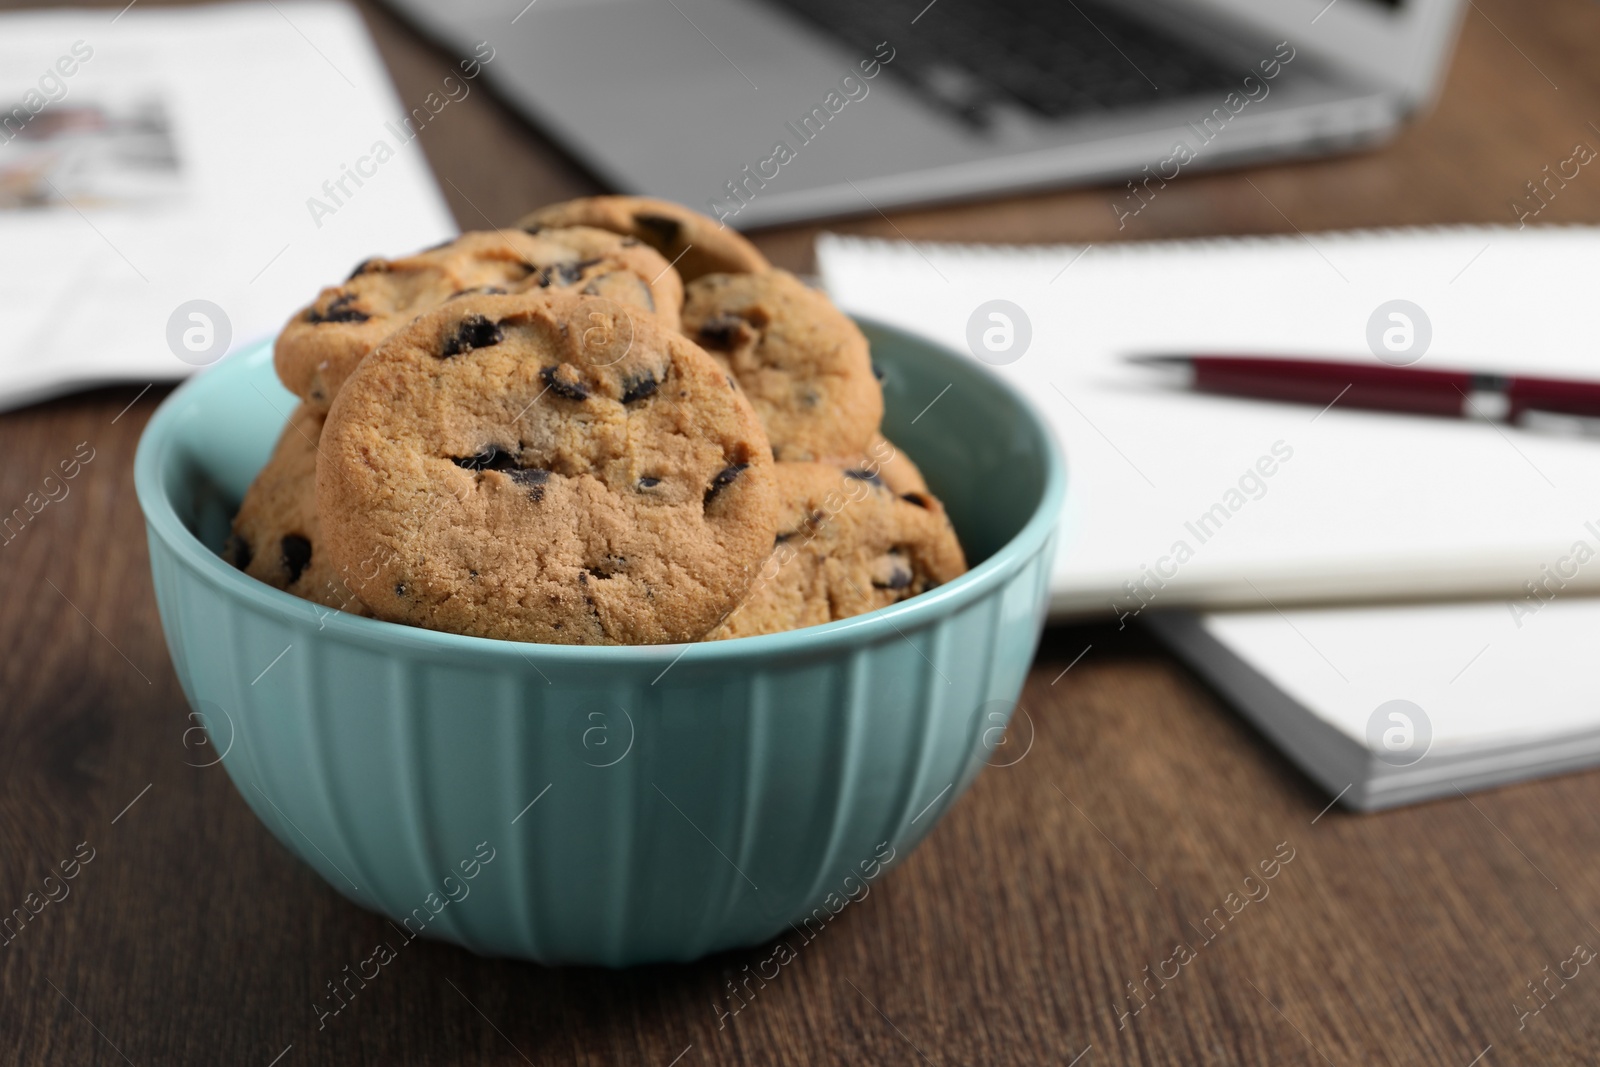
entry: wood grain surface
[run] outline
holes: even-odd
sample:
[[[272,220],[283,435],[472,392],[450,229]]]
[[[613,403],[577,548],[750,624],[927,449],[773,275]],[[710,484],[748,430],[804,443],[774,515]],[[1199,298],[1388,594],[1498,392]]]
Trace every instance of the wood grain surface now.
[[[0,1062],[24,1064],[719,1064],[1511,1064],[1592,1064],[1600,1047],[1600,969],[1571,963],[1576,946],[1600,947],[1600,774],[1581,774],[1373,816],[1346,815],[1134,626],[1048,631],[1011,736],[1016,762],[987,770],[920,849],[733,1015],[719,1018],[726,983],[769,949],[623,973],[517,965],[419,941],[321,1031],[311,1003],[325,982],[392,934],[380,918],[349,905],[274,842],[218,767],[196,767],[187,711],[160,634],[131,470],[136,439],[166,387],[107,389],[0,415],[0,510],[10,511],[83,442],[94,452],[69,490],[0,547],[0,911],[42,900],[46,876],[67,864],[77,875],[0,949]],[[834,222],[839,231],[935,239],[1075,241],[1512,220],[1510,200],[1580,140],[1600,145],[1600,6],[1583,0],[1475,0],[1441,104],[1383,149],[1340,159],[1182,177],[1119,235],[1105,187]],[[463,228],[505,223],[533,205],[597,189],[591,178],[486,93],[476,93],[422,133],[422,145]],[[437,85],[452,60],[377,9],[362,6],[405,101]],[[1600,222],[1600,172],[1583,172],[1540,220]],[[808,270],[814,226],[756,235],[778,264]]]

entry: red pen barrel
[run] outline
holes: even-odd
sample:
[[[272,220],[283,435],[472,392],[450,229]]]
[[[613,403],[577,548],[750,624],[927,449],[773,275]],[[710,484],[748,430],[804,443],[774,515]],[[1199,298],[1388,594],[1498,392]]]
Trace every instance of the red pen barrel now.
[[[1465,399],[1474,389],[1475,376],[1466,372],[1342,364],[1307,360],[1286,360],[1223,356],[1195,357],[1191,363],[1194,388],[1214,393],[1325,406],[1337,399],[1344,406],[1456,417],[1463,415]]]
[[[1507,392],[1510,407],[1509,418],[1514,422],[1523,412],[1531,410],[1590,417],[1600,416],[1600,383],[1566,381],[1550,379],[1518,377],[1511,379]]]

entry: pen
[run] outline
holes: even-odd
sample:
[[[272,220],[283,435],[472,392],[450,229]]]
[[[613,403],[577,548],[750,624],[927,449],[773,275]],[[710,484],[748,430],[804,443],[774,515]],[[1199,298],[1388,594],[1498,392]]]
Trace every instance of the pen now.
[[[1194,355],[1147,355],[1127,357],[1131,363],[1179,371],[1190,389],[1217,394],[1329,406],[1333,404],[1379,410],[1501,422],[1526,428],[1600,434],[1600,382],[1501,374],[1473,371],[1368,365],[1363,363],[1281,357],[1198,354]]]

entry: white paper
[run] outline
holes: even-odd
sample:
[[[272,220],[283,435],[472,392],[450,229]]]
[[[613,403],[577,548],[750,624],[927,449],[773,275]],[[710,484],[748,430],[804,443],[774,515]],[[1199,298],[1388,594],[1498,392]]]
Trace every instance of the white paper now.
[[[168,319],[188,300],[208,300],[223,309],[235,350],[276,331],[290,314],[371,254],[400,254],[435,243],[456,232],[416,139],[402,140],[394,130],[412,104],[398,99],[356,12],[343,4],[285,2],[0,15],[0,106],[24,108],[0,134],[0,312],[0,407],[13,406],[88,383],[171,379],[195,370],[168,345]],[[345,174],[383,140],[390,156],[358,185]],[[334,205],[323,185],[343,178],[345,192]],[[314,214],[312,197],[334,210]]]
[[[1434,753],[1498,747],[1571,734],[1600,725],[1600,685],[1589,672],[1593,651],[1600,642],[1600,602],[1592,598],[1552,599],[1515,609],[1502,602],[1276,612],[1214,613],[1205,617],[1203,626],[1278,688],[1352,740],[1368,748],[1367,724],[1380,705],[1402,699],[1419,707],[1429,720]]]

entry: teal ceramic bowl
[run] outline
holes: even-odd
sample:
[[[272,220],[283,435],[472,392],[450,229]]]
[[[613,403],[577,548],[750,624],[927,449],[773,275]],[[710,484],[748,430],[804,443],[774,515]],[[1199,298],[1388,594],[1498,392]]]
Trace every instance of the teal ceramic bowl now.
[[[294,400],[275,380],[268,345],[239,353],[176,390],[153,417],[138,447],[136,475],[163,629],[184,691],[240,794],[279,841],[353,902],[388,916],[410,936],[440,937],[486,955],[615,966],[689,959],[823,923],[913,849],[989,759],[1040,638],[1065,471],[1048,431],[1024,400],[972,361],[902,333],[864,323],[886,382],[886,434],[916,460],[947,507],[974,567],[959,579],[889,609],[800,631],[716,643],[658,647],[579,647],[521,644],[448,634],[331,612],[249,579],[218,557],[232,512],[267,455]]]

